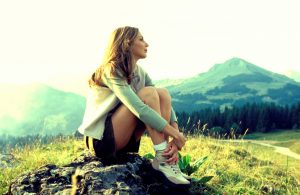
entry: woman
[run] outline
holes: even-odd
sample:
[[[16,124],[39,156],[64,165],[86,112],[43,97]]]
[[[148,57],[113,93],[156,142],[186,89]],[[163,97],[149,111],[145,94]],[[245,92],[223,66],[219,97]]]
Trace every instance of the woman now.
[[[155,157],[152,163],[153,168],[164,175],[169,183],[179,185],[189,185],[190,183],[181,172],[178,166],[178,151],[185,145],[185,139],[182,133],[179,132],[177,123],[175,113],[171,106],[171,97],[166,89],[155,88],[146,72],[141,67],[136,64],[139,59],[146,58],[148,45],[137,28],[127,26],[116,29],[112,34],[104,58],[103,62],[96,70],[89,81],[90,89],[90,94],[88,95],[86,109],[83,121],[78,131],[85,135],[86,143],[88,148],[94,151],[96,156],[105,159],[109,159],[123,153],[130,152],[138,152],[141,137],[146,128],[154,145]],[[169,143],[169,136],[173,138]]]

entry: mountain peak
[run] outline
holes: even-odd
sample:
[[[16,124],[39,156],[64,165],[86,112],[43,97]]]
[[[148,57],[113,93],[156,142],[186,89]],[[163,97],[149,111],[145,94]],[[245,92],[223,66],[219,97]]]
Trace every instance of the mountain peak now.
[[[234,57],[228,60],[223,63],[219,64],[215,64],[209,71],[214,71],[231,72],[236,70],[243,71],[250,73],[256,70],[256,71],[261,68],[244,60],[243,59]]]
[[[252,65],[254,65],[250,63],[245,60],[240,58],[235,57],[233,58],[232,58],[226,61],[224,64],[231,65],[242,66],[246,66],[250,64]]]
[[[218,77],[222,79],[228,76],[231,76],[243,74],[252,74],[265,72],[266,70],[263,69],[255,65],[250,63],[245,60],[240,58],[234,57],[222,63],[215,64],[212,68],[211,67],[207,73],[210,75],[213,75]]]

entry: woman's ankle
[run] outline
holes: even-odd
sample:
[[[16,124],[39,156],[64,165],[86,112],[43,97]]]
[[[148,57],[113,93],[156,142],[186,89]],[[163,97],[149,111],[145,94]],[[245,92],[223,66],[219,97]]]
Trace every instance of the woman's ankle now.
[[[155,151],[161,150],[159,151],[164,150],[167,148],[167,143],[168,142],[164,141],[159,144],[154,145],[153,147]]]

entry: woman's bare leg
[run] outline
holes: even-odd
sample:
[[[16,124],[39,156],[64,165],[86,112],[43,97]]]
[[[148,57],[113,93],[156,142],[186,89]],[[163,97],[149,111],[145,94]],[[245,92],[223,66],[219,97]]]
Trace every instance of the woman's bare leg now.
[[[137,119],[136,117],[126,106],[122,104],[113,114],[111,119],[114,132],[114,137],[116,146],[116,150],[119,150],[126,146],[130,139],[136,127],[137,123]]]
[[[115,141],[116,145],[116,149],[119,150],[126,146],[135,129],[137,124],[137,119],[135,115],[125,106],[121,105],[115,112],[112,116],[112,121],[114,132]],[[153,87],[145,87],[138,92],[138,96],[149,106],[160,114],[161,114],[160,109],[160,101],[159,96],[157,90]],[[158,144],[164,141],[165,139],[164,134],[159,132],[147,125],[146,124],[146,128],[154,144]]]
[[[146,104],[156,111],[157,113],[161,115],[160,106],[160,101],[158,93],[155,87],[145,87],[138,92],[138,94],[145,103]],[[145,124],[147,130],[149,134],[154,145],[156,145],[161,143],[166,140],[165,139],[164,133],[158,131],[148,125]]]
[[[171,111],[171,97],[167,89],[163,88],[156,88],[157,92],[159,96],[160,108],[161,116],[170,123]],[[134,133],[135,133],[136,140],[139,140],[143,134],[146,129],[145,125],[139,128],[141,129],[136,129]],[[165,134],[165,140],[168,141],[169,136]]]
[[[155,90],[157,90],[159,97],[160,102],[160,106],[161,116],[170,123],[171,111],[171,97],[167,89],[163,88],[158,88]],[[165,134],[165,139],[168,143],[169,137],[169,136]]]

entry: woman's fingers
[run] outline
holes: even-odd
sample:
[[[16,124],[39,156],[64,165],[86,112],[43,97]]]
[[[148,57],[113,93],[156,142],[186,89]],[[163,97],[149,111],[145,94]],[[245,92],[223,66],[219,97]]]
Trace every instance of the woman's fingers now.
[[[163,156],[169,156],[173,154],[175,151],[176,153],[176,148],[175,147],[171,145],[172,146],[166,147],[168,148],[164,151]]]
[[[175,164],[178,160],[178,153],[173,153],[173,154],[166,162],[170,164]]]
[[[170,141],[167,145],[167,149],[166,147],[165,152],[169,152],[167,151],[171,150],[172,144]]]
[[[167,157],[168,158],[166,162],[170,164],[176,164],[178,161],[178,149],[175,143],[173,141],[168,144],[168,148],[164,151],[163,156]]]

